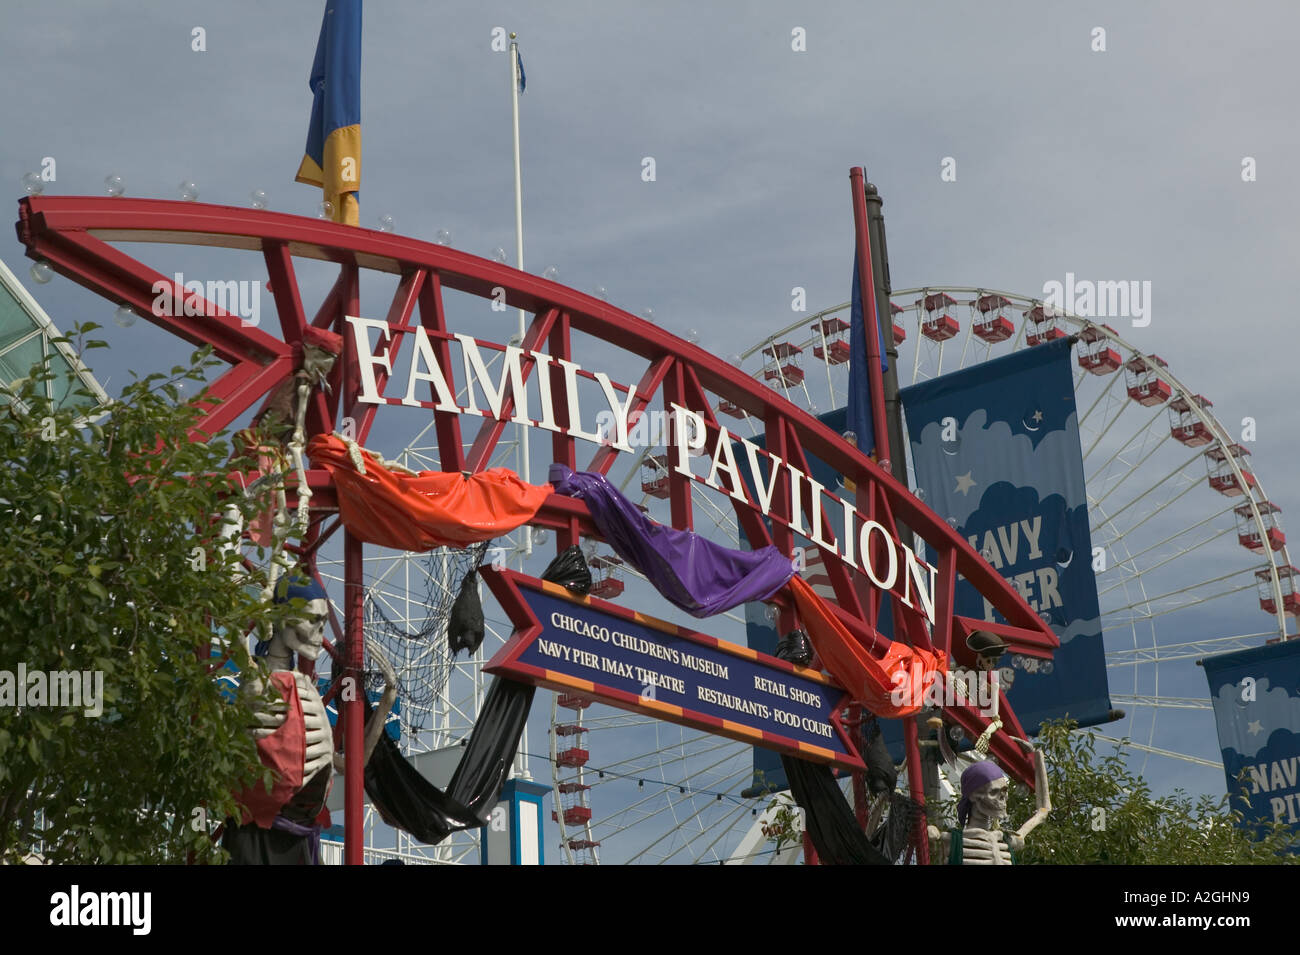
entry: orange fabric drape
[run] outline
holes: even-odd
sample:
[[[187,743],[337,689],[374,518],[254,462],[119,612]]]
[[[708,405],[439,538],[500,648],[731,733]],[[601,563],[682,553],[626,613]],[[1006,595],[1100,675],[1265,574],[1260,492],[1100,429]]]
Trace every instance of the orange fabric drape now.
[[[843,625],[810,584],[796,575],[788,585],[800,617],[812,644],[827,671],[850,693],[851,697],[877,716],[892,717],[911,716],[921,710],[926,690],[948,668],[945,655],[881,638],[888,645],[882,657],[873,656]]]
[[[531,521],[552,491],[551,486],[526,484],[511,470],[500,467],[466,477],[458,472],[425,471],[413,476],[388,470],[363,450],[366,473],[361,475],[350,461],[344,441],[333,435],[317,435],[310,440],[306,450],[314,465],[329,471],[337,489],[341,517],[349,532],[365,542],[396,549],[419,552],[442,546],[458,547],[495,538]]]

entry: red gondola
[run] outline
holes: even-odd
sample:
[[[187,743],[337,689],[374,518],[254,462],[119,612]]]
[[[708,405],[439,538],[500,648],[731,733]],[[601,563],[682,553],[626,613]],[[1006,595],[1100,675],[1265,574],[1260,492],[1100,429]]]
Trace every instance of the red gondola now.
[[[896,322],[892,322],[892,333],[895,346],[902,344],[906,339],[906,331],[904,327]],[[891,302],[891,315],[896,316],[902,314],[905,310],[903,307]]]
[[[976,321],[972,328],[973,334],[989,343],[998,343],[1009,339],[1015,334],[1015,327],[1011,320],[1003,314],[1003,310],[1010,307],[1012,302],[1004,296],[990,293],[979,296],[975,304],[976,308],[984,317]]]
[[[1255,501],[1264,529],[1262,536],[1249,503],[1238,506],[1234,510],[1237,520],[1238,537],[1240,545],[1253,552],[1262,553],[1266,547],[1273,551],[1278,551],[1285,545],[1286,536],[1278,525],[1276,516],[1282,509],[1268,500]]]
[[[718,413],[725,414],[738,419],[743,419],[747,417],[747,413],[732,401],[725,399],[719,401],[717,408]]]
[[[1031,347],[1042,343],[1067,337],[1067,334],[1060,325],[1061,319],[1058,313],[1053,309],[1048,309],[1041,305],[1036,305],[1022,313],[1026,323],[1026,343]]]
[[[573,747],[557,753],[556,758],[557,765],[566,766],[572,768],[579,768],[586,764],[590,755],[588,750],[577,747]]]
[[[1172,397],[1172,386],[1159,377],[1159,369],[1167,367],[1167,362],[1153,354],[1148,356],[1136,356],[1125,363],[1127,393],[1131,399],[1144,406],[1154,406],[1164,404]]]
[[[813,351],[815,356],[826,361],[830,364],[841,364],[849,361],[851,352],[850,343],[846,335],[850,327],[849,323],[839,318],[826,318],[812,326],[815,341],[825,343],[815,345]]]
[[[1195,412],[1193,405],[1202,409],[1209,409],[1213,404],[1202,395],[1186,396],[1181,394],[1168,404],[1172,437],[1190,447],[1199,447],[1210,443],[1215,439],[1208,426]]]
[[[960,329],[959,323],[946,310],[957,305],[957,301],[948,293],[937,292],[926,295],[921,303],[927,316],[922,321],[922,334],[933,341],[942,342],[954,337]]]
[[[651,496],[662,499],[666,499],[670,496],[668,470],[664,457],[651,455],[644,459],[641,465],[650,472],[650,476],[644,479],[641,485],[643,492]]]
[[[1279,583],[1282,594],[1282,608],[1286,614],[1294,616],[1300,614],[1300,595],[1296,591],[1296,579],[1300,572],[1295,566],[1278,567]],[[1272,575],[1269,567],[1256,572],[1261,609],[1270,614],[1275,614],[1277,610],[1276,595],[1273,588]]]
[[[1248,488],[1253,489],[1257,484],[1255,477],[1244,465],[1244,459],[1251,453],[1243,446],[1234,443],[1224,447],[1218,443],[1204,453],[1208,463],[1209,473],[1208,482],[1213,489],[1226,496],[1239,496]]]
[[[592,596],[603,599],[612,599],[622,594],[625,587],[624,581],[619,577],[617,568],[622,562],[621,558],[611,555],[596,555],[588,561],[589,569],[593,572],[594,579],[590,592]]]
[[[761,353],[772,362],[764,368],[764,379],[788,386],[801,384],[804,378],[804,371],[800,364],[802,348],[790,342],[777,342],[765,347]]]

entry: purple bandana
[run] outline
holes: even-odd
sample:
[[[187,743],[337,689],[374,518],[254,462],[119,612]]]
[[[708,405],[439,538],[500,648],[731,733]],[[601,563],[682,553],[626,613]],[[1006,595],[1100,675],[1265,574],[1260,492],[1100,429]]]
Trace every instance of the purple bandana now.
[[[1005,773],[997,764],[990,760],[982,760],[967,768],[962,774],[960,780],[961,798],[958,804],[958,825],[964,828],[969,817],[971,809],[970,798],[974,793],[993,781],[1005,777]]]

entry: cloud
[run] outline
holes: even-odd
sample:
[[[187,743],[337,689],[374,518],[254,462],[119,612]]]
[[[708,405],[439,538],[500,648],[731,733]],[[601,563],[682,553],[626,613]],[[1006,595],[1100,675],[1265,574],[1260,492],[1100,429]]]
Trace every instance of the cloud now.
[[[1033,485],[1042,500],[1055,494],[1063,497],[1068,508],[1073,509],[1086,502],[1083,480],[1076,467],[1061,466],[1061,462],[1078,458],[1080,443],[1076,414],[1071,413],[1063,428],[1051,432],[1035,446],[1028,434],[1015,434],[1006,422],[987,423],[987,411],[976,408],[960,426],[956,454],[948,454],[940,442],[941,422],[933,422],[925,426],[918,440],[913,439],[912,450],[917,472],[941,475],[946,485],[941,491],[926,487],[926,499],[961,527],[978,508],[985,490],[994,484],[1005,481],[1020,488],[1025,474],[1036,474],[1039,480]],[[970,472],[977,485],[971,493],[961,494],[954,491],[958,477]]]
[[[1257,677],[1254,702],[1242,701],[1242,686],[1238,683],[1224,683],[1212,700],[1221,748],[1234,750],[1243,757],[1255,757],[1268,743],[1272,732],[1281,728],[1300,734],[1300,696],[1294,696],[1282,687],[1271,688],[1268,677]],[[1260,723],[1261,731],[1251,734],[1250,725],[1254,720]]]

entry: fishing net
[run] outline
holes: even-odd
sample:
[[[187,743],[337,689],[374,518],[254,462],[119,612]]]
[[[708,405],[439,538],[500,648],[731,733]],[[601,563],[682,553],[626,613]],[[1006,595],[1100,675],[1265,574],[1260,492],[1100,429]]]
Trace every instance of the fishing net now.
[[[482,562],[490,542],[481,542],[462,549],[437,548],[427,553],[422,560],[423,585],[412,583],[409,594],[394,593],[392,589],[370,588],[365,600],[363,620],[367,642],[374,641],[391,663],[398,676],[401,732],[413,736],[424,729],[435,703],[445,694],[456,659],[448,644],[448,624],[464,582],[472,586],[475,581],[466,579]],[[384,688],[384,676],[368,651],[365,672],[367,690],[379,694]]]

